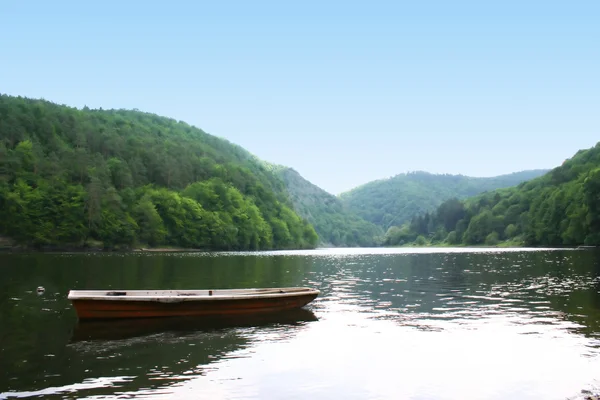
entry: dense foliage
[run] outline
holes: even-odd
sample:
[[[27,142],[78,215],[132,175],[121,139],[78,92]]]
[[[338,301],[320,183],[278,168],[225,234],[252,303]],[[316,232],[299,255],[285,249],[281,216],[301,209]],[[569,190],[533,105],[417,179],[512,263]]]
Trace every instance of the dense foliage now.
[[[318,239],[313,227],[294,212],[283,182],[244,149],[182,122],[139,111],[74,109],[44,101],[0,95],[0,233],[21,244],[33,246],[84,245],[96,240],[109,248],[140,245],[166,245],[210,249],[229,249],[233,250],[314,247]]]
[[[419,244],[425,244],[429,241],[436,243],[480,245],[494,245],[504,241],[510,244],[533,246],[551,246],[600,245],[600,143],[593,148],[580,151],[572,158],[543,176],[517,186],[483,194],[464,201],[451,199],[443,203],[435,212],[422,214],[412,219],[410,223],[390,228],[386,235],[386,243],[392,245],[401,244],[415,241]]]
[[[478,178],[446,174],[442,175],[423,172],[415,172],[397,175],[389,179],[373,181],[340,195],[341,200],[346,208],[361,217],[385,229],[395,225],[401,225],[415,215],[434,211],[442,202],[451,198],[467,198],[486,191],[512,186],[541,175],[548,171],[542,170],[531,170],[489,178]]]
[[[361,218],[345,209],[339,199],[309,182],[292,169],[280,166],[271,166],[285,183],[293,203],[295,211],[313,225],[323,245],[344,246],[372,246],[380,244],[384,233],[381,228]]]

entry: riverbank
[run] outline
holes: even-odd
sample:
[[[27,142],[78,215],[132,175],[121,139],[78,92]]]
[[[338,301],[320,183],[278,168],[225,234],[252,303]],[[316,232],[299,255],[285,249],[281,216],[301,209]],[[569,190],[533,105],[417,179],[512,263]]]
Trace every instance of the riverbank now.
[[[135,248],[130,251],[137,252],[203,252],[210,251],[205,249],[183,248],[177,248],[162,247],[158,248]]]
[[[59,245],[50,245],[40,246],[20,245],[6,237],[0,237],[0,253],[59,253],[63,252],[70,253],[141,253],[165,253],[176,252],[181,253],[229,251],[242,251],[240,250],[220,250],[201,248],[187,248],[166,246],[150,247],[146,244],[140,244],[133,246],[105,247],[102,242],[96,241],[88,241],[84,244],[70,243]]]
[[[89,240],[84,243],[69,243],[58,245],[34,246],[20,245],[10,238],[5,236],[0,236],[0,252],[191,252],[210,251],[205,249],[172,247],[167,246],[153,247],[143,244],[135,246],[105,247],[103,242],[97,241]]]
[[[59,253],[63,252],[72,253],[116,253],[120,252],[127,253],[156,253],[179,252],[207,252],[214,251],[207,249],[185,248],[170,248],[166,247],[154,248],[137,247],[127,248],[110,248],[110,249],[94,246],[90,247],[84,246],[53,246],[31,247],[14,245],[16,246],[0,246],[0,252],[7,253]]]
[[[384,246],[382,247],[399,248],[468,248],[487,249],[485,248],[494,249],[501,248],[520,249],[518,248],[527,249],[543,248],[560,249],[576,249],[589,250],[600,249],[600,246],[575,245],[573,246],[528,246],[521,243],[518,244],[513,242],[504,242],[493,245],[485,244],[458,244],[436,243],[428,243],[421,245],[419,245],[412,243],[394,246]]]
[[[204,252],[225,251],[227,250],[220,250],[196,248],[188,248],[165,246],[151,247],[146,244],[140,244],[133,246],[105,247],[103,242],[89,240],[84,244],[73,243],[60,245],[34,246],[19,245],[7,237],[0,236],[0,252],[29,253],[58,252],[88,252],[109,253],[120,252],[127,253],[131,252],[138,253],[162,253],[177,252],[181,253],[188,252]],[[467,245],[469,244],[450,244],[441,242],[418,244],[414,242],[401,245],[391,246],[378,246],[376,247],[405,248],[506,248],[534,248],[537,246],[525,246],[522,242],[508,241],[504,241],[493,245],[489,244]],[[579,245],[565,248],[595,249],[599,247]],[[317,248],[336,248],[336,246],[325,247],[321,246]],[[554,246],[553,248],[563,248]]]
[[[416,242],[406,243],[401,245],[393,246],[391,247],[398,247],[402,248],[409,247],[417,247],[421,248],[423,247],[446,248],[488,248],[527,248],[533,246],[526,246],[523,242],[511,241],[506,241],[493,244],[451,244],[444,242],[429,242],[421,243],[417,244]]]

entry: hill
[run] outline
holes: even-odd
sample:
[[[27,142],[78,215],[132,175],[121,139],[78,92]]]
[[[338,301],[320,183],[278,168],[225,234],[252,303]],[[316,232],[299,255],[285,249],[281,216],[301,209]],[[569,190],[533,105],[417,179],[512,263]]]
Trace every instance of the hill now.
[[[379,244],[383,237],[383,230],[379,227],[346,210],[339,199],[306,180],[297,172],[290,168],[279,166],[272,166],[273,170],[281,177],[287,188],[295,210],[299,215],[313,225],[323,245],[344,246],[360,246],[364,247]]]
[[[340,199],[348,210],[386,230],[391,226],[400,225],[409,220],[415,215],[435,210],[443,201],[452,198],[466,198],[487,191],[516,185],[522,182],[543,175],[548,170],[530,170],[489,178],[481,178],[444,174],[433,174],[419,171],[397,175],[388,179],[373,181],[341,194]]]
[[[428,241],[451,244],[459,244],[476,245],[481,244],[494,245],[502,241],[517,245],[536,246],[551,246],[600,245],[600,143],[591,149],[579,151],[576,155],[548,173],[542,176],[514,187],[488,192],[463,201],[452,199],[445,202],[435,212],[414,218],[410,224],[392,229],[387,236],[387,244],[396,244],[405,243],[417,238],[420,244],[424,244]]]
[[[313,227],[294,213],[284,183],[244,149],[183,122],[139,111],[78,109],[51,103],[47,101],[0,95],[0,236],[5,236],[22,245],[39,247],[54,246],[81,246],[98,241],[107,248],[141,245],[160,246],[164,245],[204,249],[241,250],[314,247],[318,239]]]

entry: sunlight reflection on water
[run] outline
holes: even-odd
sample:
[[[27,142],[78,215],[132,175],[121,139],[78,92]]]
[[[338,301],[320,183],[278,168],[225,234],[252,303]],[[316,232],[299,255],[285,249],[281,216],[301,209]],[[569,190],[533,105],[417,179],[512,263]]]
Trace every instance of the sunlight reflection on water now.
[[[223,264],[202,265],[207,257],[201,254],[172,254],[161,257],[163,263],[192,261],[205,270],[207,285],[218,273],[231,274],[239,260],[252,256],[258,263],[242,267],[251,271],[269,260],[271,269],[285,266],[286,271],[304,268],[294,284],[316,286],[322,293],[308,308],[314,317],[292,321],[211,329],[167,327],[119,338],[75,341],[65,347],[72,357],[80,357],[96,379],[33,391],[1,392],[0,397],[62,396],[71,392],[82,398],[114,397],[244,399],[366,399],[572,399],[583,389],[595,385],[600,373],[600,279],[596,259],[581,251],[502,249],[427,249],[348,249],[222,254],[216,259]],[[65,307],[59,300],[50,296],[43,307]],[[21,295],[11,295],[10,301],[20,303]],[[167,274],[179,271],[174,263]]]

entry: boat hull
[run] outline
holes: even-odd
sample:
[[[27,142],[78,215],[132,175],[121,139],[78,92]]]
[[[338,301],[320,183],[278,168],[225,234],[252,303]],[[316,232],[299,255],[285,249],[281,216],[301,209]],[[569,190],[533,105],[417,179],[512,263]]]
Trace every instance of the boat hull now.
[[[71,300],[79,319],[102,319],[135,318],[210,316],[224,316],[247,315],[275,312],[303,307],[318,296],[318,291],[308,291],[278,296],[252,296],[227,298],[211,297],[176,299],[129,299],[125,296],[117,299],[100,299],[72,298]]]

